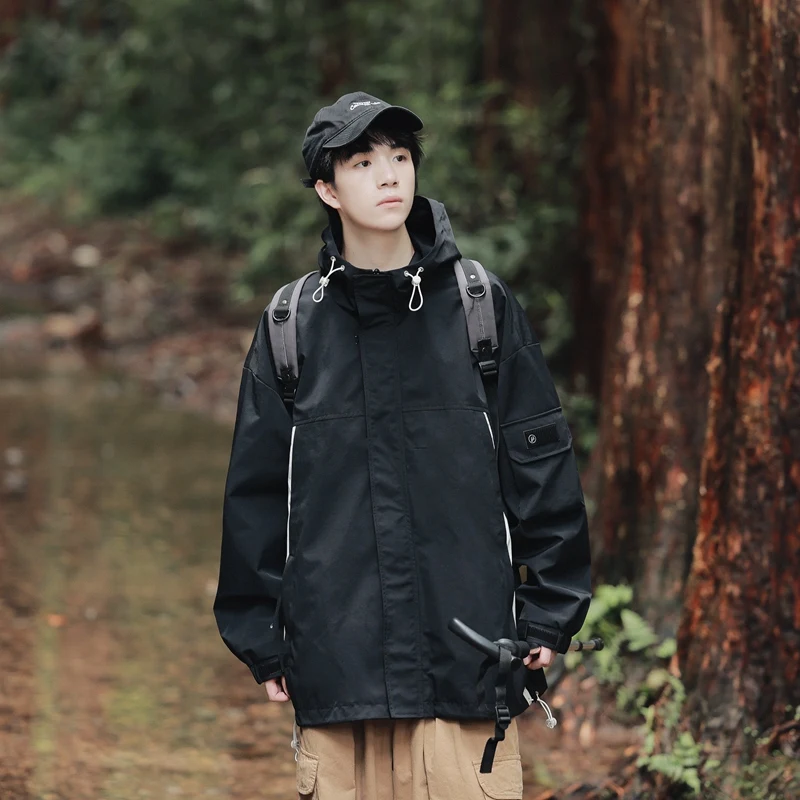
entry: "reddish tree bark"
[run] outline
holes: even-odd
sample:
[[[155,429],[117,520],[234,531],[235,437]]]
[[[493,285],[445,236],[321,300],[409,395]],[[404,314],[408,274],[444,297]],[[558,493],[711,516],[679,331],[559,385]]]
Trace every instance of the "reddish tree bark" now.
[[[716,326],[713,354],[709,367],[711,384],[709,418],[703,461],[698,535],[679,638],[679,664],[688,695],[689,726],[696,738],[703,738],[723,761],[741,763],[751,760],[757,744],[745,731],[773,731],[770,747],[782,747],[787,755],[800,755],[800,728],[789,724],[800,701],[800,245],[800,9],[792,0],[750,1],[738,6],[736,24],[748,56],[742,108],[746,114],[740,190],[742,227]]]
[[[628,0],[606,0],[597,8],[598,58],[588,76],[587,205],[584,220],[592,267],[584,276],[583,312],[578,319],[578,338],[602,367],[599,436],[585,485],[596,505],[592,528],[596,580],[632,583],[638,608],[661,634],[672,634],[677,626],[697,515],[697,492],[707,396],[704,367],[711,345],[714,310],[722,293],[724,260],[732,216],[733,153],[737,134],[733,96],[727,87],[733,75],[729,66],[736,54],[728,31],[708,14],[709,4],[664,0],[644,4]],[[600,326],[605,329],[604,351],[598,349]],[[603,314],[602,323],[588,310],[593,307]]]

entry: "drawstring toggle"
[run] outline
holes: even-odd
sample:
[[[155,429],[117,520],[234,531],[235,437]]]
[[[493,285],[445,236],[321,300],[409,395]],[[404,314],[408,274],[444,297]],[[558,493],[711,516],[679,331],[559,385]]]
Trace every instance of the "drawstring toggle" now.
[[[424,272],[424,267],[420,267],[415,275],[413,275],[406,270],[403,275],[410,278],[413,284],[411,297],[409,301],[409,310],[414,311],[420,310],[423,304],[423,297],[421,287],[421,273]],[[415,300],[415,295],[418,295],[418,304],[414,306]]]
[[[324,292],[330,281],[331,277],[335,272],[344,271],[344,264],[337,267],[334,266],[336,260],[334,256],[331,256],[331,263],[327,275],[320,277],[319,285],[312,295],[314,302],[318,303],[322,301],[324,297]]]

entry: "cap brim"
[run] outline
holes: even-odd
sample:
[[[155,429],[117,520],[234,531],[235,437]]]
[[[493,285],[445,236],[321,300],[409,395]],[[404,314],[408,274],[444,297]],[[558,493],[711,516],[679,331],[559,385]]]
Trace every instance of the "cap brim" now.
[[[334,136],[323,144],[323,148],[330,149],[341,147],[348,144],[358,138],[379,116],[388,115],[396,118],[398,127],[413,132],[420,130],[423,126],[422,120],[415,114],[406,108],[398,106],[388,106],[388,107],[376,110],[369,109],[365,111]]]

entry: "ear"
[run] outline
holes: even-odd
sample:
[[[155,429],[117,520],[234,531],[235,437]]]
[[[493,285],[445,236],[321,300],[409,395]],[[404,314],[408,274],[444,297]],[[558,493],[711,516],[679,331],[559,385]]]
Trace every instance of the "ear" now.
[[[341,206],[332,184],[326,183],[319,179],[316,183],[314,187],[319,197],[328,205],[338,210]]]

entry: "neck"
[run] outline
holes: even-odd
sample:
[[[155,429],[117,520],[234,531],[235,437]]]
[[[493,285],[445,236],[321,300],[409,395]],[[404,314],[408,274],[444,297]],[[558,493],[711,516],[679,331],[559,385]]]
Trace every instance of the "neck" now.
[[[355,266],[364,269],[377,269],[383,271],[405,267],[410,263],[414,253],[414,248],[405,224],[393,231],[378,231],[365,229],[354,225],[343,217],[342,222],[342,234],[343,240],[342,257]]]

